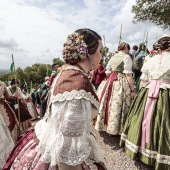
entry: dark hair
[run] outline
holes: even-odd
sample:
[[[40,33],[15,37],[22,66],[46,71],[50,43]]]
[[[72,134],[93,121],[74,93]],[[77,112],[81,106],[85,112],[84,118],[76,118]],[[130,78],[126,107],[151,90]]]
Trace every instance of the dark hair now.
[[[18,81],[17,83],[15,79],[12,79],[9,84],[11,85],[18,84]]]
[[[169,48],[170,46],[170,37],[163,37],[159,39],[158,42],[158,43],[160,50],[165,50]]]
[[[84,42],[85,42],[86,46],[84,50],[88,52],[86,53],[84,53],[83,56],[77,51],[77,46],[75,45],[71,46],[69,42],[71,40],[67,40],[64,44],[63,54],[63,58],[66,64],[70,64],[73,65],[80,61],[85,59],[87,57],[87,53],[90,54],[94,54],[96,51],[99,45],[98,39],[99,40],[101,40],[100,34],[99,36],[95,31],[89,29],[83,28],[85,29],[79,29],[75,31],[75,33],[82,37]]]
[[[79,29],[74,32],[79,33],[77,34],[82,35],[84,36],[83,39],[85,42],[87,46],[88,52],[89,54],[93,54],[95,53],[97,49],[99,44],[98,41],[99,40],[101,40],[101,36],[94,31],[90,29],[85,28],[83,29]]]
[[[138,49],[139,52],[144,51],[146,51],[149,55],[149,51],[144,43],[140,43],[139,46],[139,51]]]
[[[157,42],[153,44],[153,50],[158,50],[156,51],[160,50],[159,44]]]
[[[53,70],[55,66],[58,66],[59,68],[59,65],[55,63],[53,65],[52,63],[52,68]]]
[[[136,45],[135,45],[132,47],[134,48],[132,49],[137,51],[138,50],[138,46]]]
[[[118,51],[122,51],[126,49],[130,50],[130,45],[129,44],[125,42],[121,42],[118,46]]]

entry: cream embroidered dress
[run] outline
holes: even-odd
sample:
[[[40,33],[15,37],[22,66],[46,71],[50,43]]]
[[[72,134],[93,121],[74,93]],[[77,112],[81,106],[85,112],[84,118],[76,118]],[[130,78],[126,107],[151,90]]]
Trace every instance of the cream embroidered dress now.
[[[37,117],[38,113],[36,111],[36,109],[35,109],[33,104],[31,100],[30,94],[28,93],[24,94],[23,95],[25,100],[27,104],[27,106],[29,113],[32,117],[32,119],[37,119],[38,115]]]
[[[16,142],[17,139],[19,134],[19,124],[14,112],[13,111],[12,109],[6,100],[5,101],[4,95],[6,88],[6,86],[4,82],[0,81],[0,114],[2,117],[7,127],[9,128],[10,132],[11,135],[14,141]]]
[[[10,123],[10,121],[3,104],[1,102],[0,105],[0,168],[1,170],[4,165],[7,159],[9,154],[13,148],[14,146],[14,142],[11,136],[8,126]],[[3,99],[4,97],[5,84],[4,83],[0,81],[0,99]],[[17,132],[16,130],[16,134],[17,136]]]
[[[149,82],[141,88],[136,97],[132,105],[127,118],[121,138],[121,146],[125,146],[125,152],[131,159],[135,159],[136,157],[146,164],[154,166],[156,170],[170,170],[170,52],[164,52],[161,54],[155,56],[147,61],[143,66],[141,79]]]
[[[120,52],[114,55],[110,60],[106,68],[106,73],[109,77],[101,83],[98,89],[97,94],[100,100],[99,115],[98,113],[97,120],[95,125],[95,129],[101,131],[105,131],[110,134],[115,135],[120,134],[122,131],[131,102],[130,87],[128,82],[125,76],[125,74],[132,74],[132,61],[130,57],[126,54],[120,51]],[[116,74],[115,76],[113,75]]]

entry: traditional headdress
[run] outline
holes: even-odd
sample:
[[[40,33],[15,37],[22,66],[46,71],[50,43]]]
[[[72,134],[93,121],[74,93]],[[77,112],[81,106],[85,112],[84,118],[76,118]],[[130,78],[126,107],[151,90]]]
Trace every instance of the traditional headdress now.
[[[118,46],[118,51],[121,51],[125,49],[126,48],[130,50],[130,45],[129,44],[125,42],[121,42]]]
[[[66,63],[71,64],[75,64],[80,61],[83,60],[85,60],[88,52],[86,43],[85,42],[83,39],[83,36],[78,34],[79,33],[73,33],[67,37],[67,41],[64,45],[63,54],[63,58]]]
[[[160,50],[165,50],[169,48],[170,48],[170,35],[169,34],[165,34],[157,41],[158,47],[159,45]]]

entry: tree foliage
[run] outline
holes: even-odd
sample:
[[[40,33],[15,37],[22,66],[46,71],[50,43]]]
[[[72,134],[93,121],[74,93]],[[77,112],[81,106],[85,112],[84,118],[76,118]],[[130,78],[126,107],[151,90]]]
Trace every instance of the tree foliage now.
[[[102,50],[101,51],[102,57],[106,56],[109,51],[109,48],[107,47],[102,46]]]
[[[54,58],[53,61],[53,63],[58,64],[60,66],[62,66],[64,64],[64,60],[63,62],[60,58]]]
[[[134,21],[135,23],[140,21],[145,22],[143,21],[148,21],[154,23],[159,26],[160,26],[165,29],[170,29],[170,0],[156,0],[154,1],[150,0],[136,0],[136,6],[135,4],[132,8],[132,12],[135,14]]]
[[[32,83],[32,87],[38,86],[39,84],[44,82],[45,81],[44,78],[51,75],[52,69],[50,64],[34,64],[34,65],[26,67],[25,69],[21,69],[20,67],[17,68],[15,74],[16,72],[17,81],[18,81],[21,88],[23,88],[26,81],[28,89],[31,85],[31,81]],[[15,77],[15,76],[10,73],[6,73],[8,74],[1,74],[0,76],[0,80],[4,81],[6,84],[7,85],[10,80]],[[53,60],[54,63],[54,60],[56,64],[56,61],[58,65],[61,66],[65,63],[60,59],[58,58],[56,59],[55,57]]]

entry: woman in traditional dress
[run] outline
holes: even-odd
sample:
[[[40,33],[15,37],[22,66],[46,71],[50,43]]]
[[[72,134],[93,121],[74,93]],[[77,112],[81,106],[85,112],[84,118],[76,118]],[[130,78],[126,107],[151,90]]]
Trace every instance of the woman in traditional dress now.
[[[6,86],[4,82],[0,81],[0,114],[2,117],[7,127],[9,128],[10,132],[11,135],[15,143],[19,135],[19,124],[15,114],[13,110],[8,103],[8,101],[12,101],[16,100],[16,97],[14,96],[9,96],[7,91]],[[20,131],[21,132],[22,132],[21,128]]]
[[[25,101],[23,93],[22,93],[20,88],[18,86],[17,88],[17,83],[15,79],[13,79],[10,81],[10,85],[11,86],[7,87],[8,94],[12,96],[16,96],[16,97],[20,98],[19,103],[20,115],[20,119],[19,119],[18,112],[19,114],[18,109],[18,105],[17,101],[10,103],[10,104],[16,115],[18,119],[19,121],[20,120],[21,124],[21,126],[24,131],[28,129],[28,127],[31,127],[31,120],[32,116],[30,115],[28,110],[26,101]]]
[[[150,54],[146,56],[144,62],[146,62],[151,58],[158,54],[159,54],[159,45],[157,43],[157,42],[153,44],[153,48],[150,53]]]
[[[45,117],[36,124],[35,127],[22,136],[20,140],[12,152],[3,170],[7,169],[18,170],[24,169],[26,170],[30,169],[39,170],[41,169],[46,170],[52,169],[67,170],[105,170],[104,159],[94,138],[90,133],[90,128],[91,120],[97,115],[98,99],[94,91],[93,87],[88,78],[88,74],[91,69],[96,69],[100,61],[102,44],[101,37],[95,32],[89,29],[80,29],[68,36],[68,37],[63,50],[63,58],[67,64],[55,79],[51,90],[51,94],[47,111]]]
[[[27,107],[29,112],[32,117],[32,119],[37,119],[38,118],[38,114],[36,109],[33,103],[32,102],[31,96],[27,91],[27,89],[23,89],[22,91],[24,96],[25,102],[26,100]]]
[[[135,159],[136,157],[146,164],[154,166],[156,170],[169,170],[170,168],[170,112],[170,35],[165,35],[157,41],[161,50],[160,54],[156,55],[152,58],[151,58],[143,65],[141,78],[143,85],[133,103],[129,112],[124,128],[123,132],[121,136],[121,146],[125,146],[125,152],[131,159]]]
[[[131,99],[134,98],[135,94],[134,89],[134,84],[132,76],[132,60],[130,56],[128,55],[130,50],[130,47],[128,43],[122,42],[118,47],[118,53],[117,53],[110,59],[106,68],[106,73],[108,74],[107,78],[103,81],[99,87],[97,92],[100,102],[99,112],[95,126],[95,129],[101,131],[105,131],[110,134],[114,135],[121,134],[131,102]]]
[[[9,154],[12,150],[14,146],[14,142],[10,134],[9,130],[4,121],[1,115],[0,116],[0,169],[2,169],[5,164]]]

